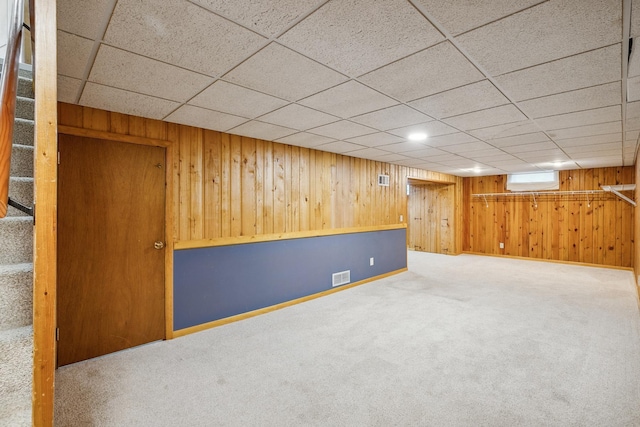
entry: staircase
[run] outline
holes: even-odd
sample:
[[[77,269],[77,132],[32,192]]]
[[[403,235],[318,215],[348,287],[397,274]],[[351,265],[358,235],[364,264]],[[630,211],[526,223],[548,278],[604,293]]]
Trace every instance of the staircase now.
[[[32,298],[33,292],[33,218],[9,206],[7,217],[0,220],[0,426],[31,426],[32,367],[33,363],[33,330],[32,326],[33,314]],[[9,195],[14,200],[29,207],[33,205],[34,107],[31,73],[22,69],[19,74],[18,93],[13,141]]]

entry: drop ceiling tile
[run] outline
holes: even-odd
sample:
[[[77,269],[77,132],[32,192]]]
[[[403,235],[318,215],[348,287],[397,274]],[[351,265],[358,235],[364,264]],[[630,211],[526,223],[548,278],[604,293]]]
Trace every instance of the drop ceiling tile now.
[[[364,148],[357,150],[349,152],[349,156],[367,159],[379,161],[378,159],[382,157],[386,156],[390,153],[379,149],[373,148]]]
[[[289,49],[275,43],[272,43],[224,76],[224,80],[282,98],[295,101],[344,82],[348,78]]]
[[[361,81],[404,102],[410,101],[478,81],[485,77],[449,42],[444,42],[381,68],[361,77]]]
[[[403,139],[397,136],[382,132],[379,132],[348,139],[348,142],[352,142],[361,145],[369,147],[375,147],[389,144],[402,141]]]
[[[617,121],[622,119],[621,105],[595,109],[570,113],[538,119],[536,121],[541,128],[548,131],[552,130],[575,127]]]
[[[455,39],[492,75],[495,76],[609,45],[620,41],[622,12],[621,2],[617,0],[606,0],[591,2],[585,5],[584,0],[565,0],[561,1],[549,1],[510,16],[459,36]]]
[[[571,91],[520,102],[519,105],[531,118],[537,118],[550,116],[614,105],[621,103],[621,86],[620,82],[610,83]]]
[[[627,118],[636,118],[640,117],[640,101],[638,102],[631,102],[627,103]]]
[[[527,120],[520,122],[488,127],[470,131],[469,133],[478,138],[485,141],[500,138],[507,138],[505,137],[520,135],[532,133],[540,131],[539,127],[532,121]]]
[[[507,104],[510,102],[489,80],[484,80],[479,82],[470,84],[433,95],[410,102],[410,105],[421,111],[433,117],[440,119]]]
[[[448,134],[457,133],[459,131],[446,124],[438,121],[432,121],[426,123],[389,130],[389,133],[399,136],[406,139],[410,134],[418,132],[426,133],[429,138],[425,141],[430,141],[434,137]]]
[[[92,39],[100,38],[109,19],[113,8],[114,0],[58,0],[56,5],[57,11],[57,28],[64,31]]]
[[[631,2],[631,18],[630,33],[631,37],[635,37],[640,36],[640,3],[636,2]]]
[[[512,160],[517,160],[513,155],[505,153],[497,154],[491,153],[485,156],[485,155],[478,153],[474,153],[473,158],[481,162],[491,164],[496,162]]]
[[[181,102],[186,101],[207,86],[213,82],[212,78],[122,50],[102,44],[100,48],[88,79],[93,82],[122,89]]]
[[[448,154],[448,153],[439,149],[428,147],[430,148],[425,148],[414,151],[407,152],[404,154],[413,158],[419,158],[427,160],[431,160],[431,158],[438,156],[442,156]]]
[[[559,148],[554,142],[550,141],[545,142],[539,142],[519,145],[506,147],[503,148],[505,151],[511,154],[518,154],[528,152],[544,150],[551,150]]]
[[[358,1],[330,1],[279,38],[283,43],[304,54],[330,67],[355,77],[409,55],[445,39],[423,16],[416,12],[412,5],[403,0],[386,0],[382,2],[374,0],[362,0]]]
[[[269,37],[277,36],[298,20],[324,2],[323,0],[280,0],[276,1],[268,0],[190,0],[219,15],[223,16],[248,28]]]
[[[407,160],[409,157],[400,154],[392,153],[388,153],[386,154],[381,156],[377,158],[377,161],[386,162],[393,162],[403,160]]]
[[[78,95],[82,87],[83,82],[80,80],[64,76],[58,75],[57,80],[57,100],[60,102],[64,102],[68,103],[75,104]]]
[[[534,133],[519,135],[505,138],[487,139],[486,141],[493,145],[497,147],[508,147],[518,145],[526,144],[549,141],[549,139],[544,132],[536,132]]]
[[[177,0],[162,2],[154,0],[118,0],[104,38],[107,43],[155,59],[212,76],[218,76],[230,69],[266,43],[267,39],[185,0]],[[184,50],[188,47],[188,53]]]
[[[469,113],[445,119],[443,121],[448,124],[459,129],[466,130],[470,130],[495,126],[505,124],[519,122],[528,118],[512,104],[501,106]]]
[[[523,162],[523,163],[518,165],[496,166],[498,167],[504,171],[508,173],[534,172],[540,171],[540,168],[537,167],[533,165]]]
[[[637,130],[633,131],[625,132],[625,140],[630,141],[630,140],[635,142],[640,136],[640,131]]]
[[[313,108],[344,118],[348,118],[388,107],[397,104],[396,101],[355,81],[351,80],[347,82],[321,92],[299,101],[300,104]]]
[[[520,159],[513,157],[512,159],[495,161],[487,161],[487,164],[491,166],[502,168],[509,167],[518,167],[520,166],[527,165],[527,163]]]
[[[562,147],[585,146],[589,145],[616,142],[622,142],[622,137],[621,133],[610,133],[608,134],[604,134],[596,135],[565,139],[556,139],[557,144]]]
[[[612,143],[594,144],[586,146],[581,146],[563,147],[563,149],[567,154],[572,155],[579,155],[583,154],[606,151],[613,150],[619,150],[622,145],[618,142],[610,142]]]
[[[261,115],[282,107],[289,103],[287,101],[249,89],[220,80],[218,80],[210,86],[190,100],[189,104],[234,115],[251,118],[255,118]]]
[[[308,132],[328,137],[338,139],[347,139],[368,134],[375,133],[377,130],[358,124],[344,120],[311,129]]]
[[[397,143],[380,146],[376,147],[389,152],[400,154],[403,154],[407,156],[411,156],[410,152],[422,150],[430,148],[424,144],[417,142],[406,141]]]
[[[621,72],[621,44],[611,46],[577,55],[496,77],[496,81],[513,100],[520,101],[603,84],[620,80]]]
[[[444,2],[440,0],[416,0],[414,3],[424,8],[428,12],[430,19],[431,17],[453,35],[456,35],[500,19],[542,2],[539,0],[492,0],[491,2],[483,1],[450,1]]]
[[[87,82],[80,99],[80,105],[142,117],[160,120],[177,108],[180,104],[175,102],[136,93],[126,91],[119,89]]]
[[[448,153],[443,151],[443,154],[437,155],[431,155],[428,160],[434,162],[438,163],[442,162],[453,161],[459,160],[461,158],[458,154]],[[406,154],[410,154],[412,153],[408,153]]]
[[[57,55],[58,73],[66,76],[80,79],[84,78],[84,73],[89,61],[93,47],[94,41],[58,30],[57,33]]]
[[[555,148],[557,149],[545,149],[538,151],[534,151],[519,153],[516,156],[529,163],[550,162],[568,160],[567,156],[562,150]]]
[[[183,105],[163,120],[170,122],[182,124],[200,128],[225,132],[247,121],[247,119],[242,117],[232,115],[206,109],[189,105]]]
[[[592,158],[578,159],[574,159],[577,164],[582,168],[590,168],[611,167],[622,166],[622,156],[612,156],[610,157]]]
[[[634,77],[629,77],[627,80],[627,95],[628,101],[640,101],[640,76],[636,76]]]
[[[353,121],[381,130],[385,130],[427,122],[434,119],[405,105],[397,105],[387,108],[357,116],[352,118]]]
[[[417,168],[421,165],[425,163],[425,161],[420,159],[415,159],[409,158],[411,159],[395,161],[394,163],[401,166]]]
[[[620,121],[614,122],[592,125],[572,128],[557,130],[548,133],[550,137],[556,140],[590,136],[608,134],[616,132],[622,132],[622,125]]]
[[[425,141],[426,144],[433,147],[441,147],[453,144],[459,144],[478,141],[475,137],[462,132],[457,132],[449,134],[430,137]]]
[[[324,144],[331,142],[335,142],[334,139],[318,135],[316,135],[304,132],[293,134],[279,139],[276,141],[283,143],[296,146],[311,148]]]
[[[267,123],[265,123],[253,120],[236,127],[229,130],[230,133],[264,140],[273,141],[284,137],[291,134],[296,133],[296,130],[288,128]]]
[[[331,152],[334,153],[343,154],[348,153],[362,149],[363,147],[356,144],[351,143],[343,141],[338,141],[334,142],[328,143],[314,148],[321,151]]]
[[[448,152],[457,154],[465,156],[468,154],[473,153],[484,150],[491,150],[494,148],[489,145],[483,142],[479,141],[477,142],[473,142],[461,144],[451,145],[445,147],[441,147],[441,149]]]
[[[341,120],[339,118],[310,108],[295,104],[290,104],[286,106],[264,115],[260,117],[260,121],[266,122],[299,130],[305,130]]]

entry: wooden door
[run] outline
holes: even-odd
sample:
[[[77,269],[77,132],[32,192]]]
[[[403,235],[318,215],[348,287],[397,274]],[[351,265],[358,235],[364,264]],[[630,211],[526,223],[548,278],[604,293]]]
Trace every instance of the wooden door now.
[[[57,286],[58,366],[102,355],[164,338],[165,295],[164,286],[164,248],[154,248],[154,242],[165,242],[165,148],[61,135],[59,141],[60,161],[58,183],[58,269]]]
[[[408,242],[408,247],[413,250],[436,253],[448,253],[453,252],[453,238],[455,185],[449,184],[423,183],[418,184],[412,183],[410,186],[408,208]]]

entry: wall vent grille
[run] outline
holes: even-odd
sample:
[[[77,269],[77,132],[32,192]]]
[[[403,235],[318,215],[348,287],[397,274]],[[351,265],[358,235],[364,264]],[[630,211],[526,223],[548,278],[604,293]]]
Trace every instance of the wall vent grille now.
[[[381,186],[387,186],[387,188],[390,184],[390,182],[389,175],[384,175],[380,174],[379,176],[378,174],[378,185]]]
[[[332,275],[332,285],[333,287],[343,285],[349,283],[350,283],[350,270],[334,273]]]

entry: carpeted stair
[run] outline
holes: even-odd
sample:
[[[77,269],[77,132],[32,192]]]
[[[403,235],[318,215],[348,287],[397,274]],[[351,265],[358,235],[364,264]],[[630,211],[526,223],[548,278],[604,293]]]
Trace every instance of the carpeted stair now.
[[[32,293],[33,277],[33,218],[10,206],[7,217],[0,220],[0,417],[0,426],[31,426],[32,367],[33,363]],[[34,107],[32,84],[30,72],[21,70],[19,80],[11,164],[11,173],[9,196],[24,205],[31,207],[33,203]]]

